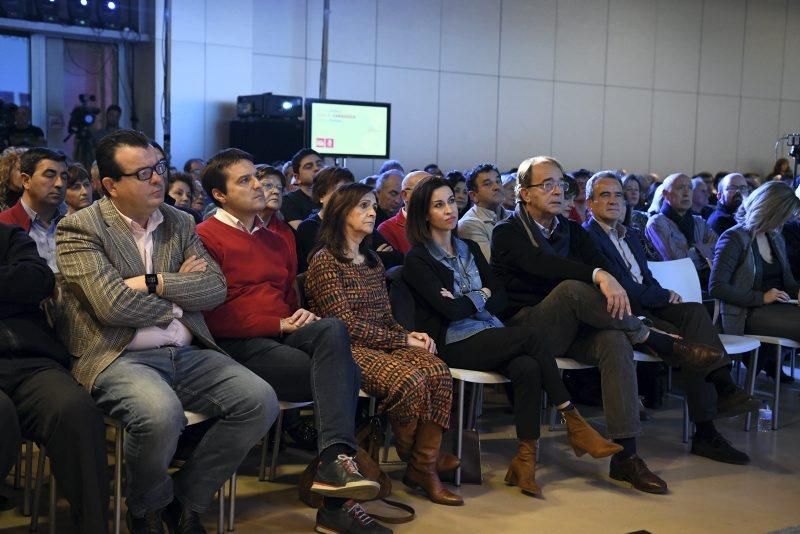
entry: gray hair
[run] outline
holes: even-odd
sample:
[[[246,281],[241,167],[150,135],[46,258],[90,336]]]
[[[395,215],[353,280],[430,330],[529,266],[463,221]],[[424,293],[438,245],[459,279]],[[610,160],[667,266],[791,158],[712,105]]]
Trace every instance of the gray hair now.
[[[536,165],[550,164],[558,168],[565,177],[566,174],[562,165],[554,158],[547,156],[536,156],[527,159],[521,162],[518,167],[517,176],[517,183],[515,187],[515,195],[518,202],[525,203],[521,196],[521,190],[530,186],[533,175],[533,170]]]
[[[396,176],[402,181],[404,177],[403,173],[395,169],[391,169],[384,172],[378,176],[374,186],[375,191],[380,191],[383,187],[384,182],[391,176]]]
[[[698,187],[702,185],[706,185],[702,178],[698,177],[696,177],[691,180],[691,186],[693,191]]]
[[[684,177],[689,178],[687,174],[681,173],[673,173],[668,176],[664,179],[663,184],[665,190],[671,190],[672,183],[678,179]]]
[[[733,172],[728,174],[721,178],[717,185],[717,191],[723,191],[734,177],[741,177],[746,180],[746,179],[742,174],[737,172]]]
[[[656,189],[651,203],[647,211],[648,215],[652,216],[660,212],[664,197],[664,183],[661,183]]]
[[[750,231],[757,234],[780,230],[784,224],[800,210],[800,199],[787,184],[777,181],[770,181],[759,187],[745,199],[737,212],[735,217],[737,221]]]
[[[615,170],[605,170],[596,172],[587,182],[585,188],[585,197],[588,199],[593,199],[593,190],[597,182],[602,179],[612,179],[617,181],[622,189],[623,185],[622,178],[620,172]]]

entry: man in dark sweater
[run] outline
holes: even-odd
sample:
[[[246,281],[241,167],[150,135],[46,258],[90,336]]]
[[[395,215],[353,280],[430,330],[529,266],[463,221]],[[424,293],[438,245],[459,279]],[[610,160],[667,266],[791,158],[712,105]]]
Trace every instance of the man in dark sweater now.
[[[56,339],[39,304],[53,294],[54,276],[47,264],[37,253],[36,243],[21,228],[0,223],[0,427],[3,433],[0,443],[0,480],[4,479],[19,452],[21,437],[33,440],[46,447],[60,491],[69,501],[80,532],[85,533],[107,532],[108,482],[106,474],[105,437],[102,413],[88,394],[69,374],[70,354]]]
[[[732,173],[723,177],[718,184],[718,191],[717,195],[718,201],[715,209],[708,219],[708,224],[719,237],[728,229],[737,224],[735,218],[736,212],[749,192],[749,187],[744,176],[738,173]]]
[[[709,315],[702,304],[697,302],[683,302],[681,296],[671,290],[661,287],[650,271],[639,239],[632,235],[635,231],[622,225],[619,220],[625,206],[621,178],[612,171],[600,171],[587,182],[587,197],[593,216],[583,225],[606,260],[608,269],[628,293],[633,313],[650,319],[658,329],[724,350],[724,348]],[[718,461],[737,464],[749,463],[748,455],[735,449],[717,431],[712,420],[718,417],[730,417],[760,407],[759,401],[751,398],[733,383],[728,366],[729,360],[725,357],[701,372],[685,369],[689,416],[697,428],[692,444],[692,453]]]
[[[566,183],[561,165],[552,157],[534,157],[523,162],[518,169],[518,191],[520,203],[513,215],[495,227],[492,237],[491,265],[503,282],[511,305],[500,316],[509,326],[530,326],[545,328],[555,356],[569,357],[600,367],[608,436],[624,447],[611,458],[610,476],[615,479],[629,481],[637,490],[653,493],[666,493],[667,484],[653,473],[636,453],[636,437],[641,433],[633,345],[644,344],[659,353],[667,354],[693,367],[703,367],[722,358],[722,352],[712,347],[681,341],[647,327],[632,314],[627,292],[610,273],[607,262],[582,227],[562,216]]]
[[[312,199],[312,188],[314,176],[325,167],[323,160],[317,152],[309,148],[303,148],[292,157],[292,168],[298,185],[298,189],[289,193],[284,197],[281,210],[284,219],[295,231],[300,223],[304,220],[315,210],[321,209],[321,203]]]

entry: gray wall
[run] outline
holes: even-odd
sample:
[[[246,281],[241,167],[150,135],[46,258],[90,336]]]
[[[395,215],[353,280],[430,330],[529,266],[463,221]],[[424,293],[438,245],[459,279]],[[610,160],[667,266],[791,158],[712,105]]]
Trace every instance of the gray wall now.
[[[436,161],[444,168],[467,167],[481,161],[496,161],[502,169],[517,165],[522,159],[537,154],[553,154],[569,168],[624,167],[634,172],[715,171],[720,169],[764,172],[771,167],[776,136],[800,127],[800,70],[795,55],[800,46],[800,0],[332,0],[328,98],[392,102],[392,154],[409,168]],[[323,0],[174,0],[173,33],[173,151],[177,164],[192,156],[208,156],[227,144],[227,121],[234,117],[236,95],[268,91],[312,97],[318,96]],[[359,175],[370,174],[379,162],[350,159],[349,166]]]

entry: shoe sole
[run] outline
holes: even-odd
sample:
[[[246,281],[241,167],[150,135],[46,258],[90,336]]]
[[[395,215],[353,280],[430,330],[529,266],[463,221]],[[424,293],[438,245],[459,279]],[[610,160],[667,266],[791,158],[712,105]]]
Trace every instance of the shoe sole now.
[[[751,400],[735,405],[723,412],[718,412],[717,418],[729,418],[748,413],[756,412],[761,406],[761,401],[757,400]]]
[[[726,460],[707,454],[693,450],[691,450],[691,454],[706,458],[716,462],[729,464],[736,465],[747,465],[751,462],[749,459],[745,461]]]
[[[380,484],[376,482],[367,480],[356,482],[351,482],[343,486],[334,486],[318,482],[314,482],[310,489],[314,492],[326,496],[359,500],[370,500],[375,498],[378,494],[380,490]]]
[[[651,489],[647,488],[643,488],[635,486],[633,482],[624,475],[619,475],[614,473],[610,473],[610,478],[628,483],[635,489],[644,492],[652,494],[664,494],[668,492],[668,488],[657,488]]]

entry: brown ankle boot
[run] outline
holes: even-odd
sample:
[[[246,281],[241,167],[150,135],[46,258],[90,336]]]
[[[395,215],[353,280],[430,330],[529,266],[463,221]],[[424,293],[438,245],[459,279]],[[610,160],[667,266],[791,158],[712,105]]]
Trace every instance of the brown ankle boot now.
[[[505,479],[506,484],[517,486],[521,489],[522,493],[531,496],[541,496],[542,492],[535,480],[536,448],[536,440],[520,440],[518,446],[518,452],[512,460],[507,472]]]
[[[416,434],[417,426],[417,419],[406,425],[401,425],[393,420],[391,421],[392,429],[395,439],[395,445],[398,456],[403,462],[409,462],[411,458],[411,454]],[[437,472],[441,473],[454,470],[460,466],[460,460],[454,455],[443,451],[439,451],[436,466]]]
[[[432,502],[439,504],[454,506],[464,505],[461,496],[452,493],[444,488],[439,478],[436,468],[437,460],[442,438],[442,428],[431,422],[427,421],[419,424],[410,460],[402,482],[412,488],[420,488],[425,492]]]
[[[593,458],[602,458],[610,456],[623,450],[622,446],[608,440],[601,435],[581,416],[576,407],[569,410],[560,412],[566,423],[568,440],[576,455],[580,457],[588,452]]]

